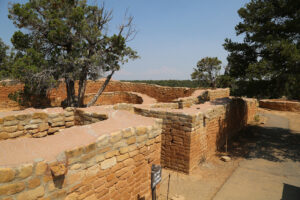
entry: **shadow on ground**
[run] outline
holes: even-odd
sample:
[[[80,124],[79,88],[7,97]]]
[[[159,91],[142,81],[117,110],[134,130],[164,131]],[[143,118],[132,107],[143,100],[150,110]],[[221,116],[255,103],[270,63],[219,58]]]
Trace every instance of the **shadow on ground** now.
[[[299,200],[300,194],[300,187],[292,186],[294,185],[284,184],[282,196],[281,200]]]
[[[243,157],[249,159],[257,158],[261,158],[267,160],[277,162],[282,162],[287,159],[294,161],[300,161],[300,134],[293,133],[288,129],[273,127],[249,126],[245,131],[236,138],[229,144],[229,154],[233,157]]]

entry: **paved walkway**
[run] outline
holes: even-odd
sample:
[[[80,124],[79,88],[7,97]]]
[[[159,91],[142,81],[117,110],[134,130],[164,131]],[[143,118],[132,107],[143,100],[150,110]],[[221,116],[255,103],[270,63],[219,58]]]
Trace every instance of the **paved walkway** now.
[[[253,128],[255,141],[249,145],[250,150],[244,161],[240,162],[239,166],[216,194],[213,200],[287,200],[300,200],[300,130],[296,133],[292,133],[289,129],[289,121],[287,118],[269,113],[260,113],[269,119],[268,120],[264,127],[257,127]]]

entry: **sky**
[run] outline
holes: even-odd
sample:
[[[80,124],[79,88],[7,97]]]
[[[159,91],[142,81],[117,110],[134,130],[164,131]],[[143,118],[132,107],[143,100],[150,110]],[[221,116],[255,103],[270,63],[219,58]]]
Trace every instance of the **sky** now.
[[[226,66],[227,62],[226,58],[228,54],[222,46],[225,38],[230,38],[236,41],[241,41],[243,37],[237,37],[234,28],[237,23],[241,21],[237,13],[238,9],[244,6],[251,0],[104,0],[105,6],[113,11],[113,17],[110,27],[110,31],[114,32],[120,23],[124,21],[124,15],[126,11],[134,17],[134,24],[137,31],[136,37],[128,43],[130,47],[137,51],[140,58],[129,62],[122,66],[120,71],[116,72],[113,78],[119,80],[163,80],[176,79],[183,80],[190,79],[190,75],[197,62],[205,57],[218,57],[222,62],[222,67]],[[16,2],[23,3],[27,0],[0,0],[0,37],[6,44],[11,45],[10,40],[13,34],[17,29],[7,17],[8,13],[9,2]],[[100,4],[104,1],[94,0],[88,2],[92,4]]]

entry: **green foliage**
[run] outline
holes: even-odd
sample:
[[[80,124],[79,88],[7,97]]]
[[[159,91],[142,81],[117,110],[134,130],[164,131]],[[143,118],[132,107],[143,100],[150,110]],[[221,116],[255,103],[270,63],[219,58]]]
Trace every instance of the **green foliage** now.
[[[218,78],[221,67],[221,61],[216,57],[206,57],[197,62],[197,66],[198,67],[194,68],[194,72],[191,75],[192,80],[197,80],[203,82],[207,82],[209,86],[215,88],[217,83],[217,78]]]
[[[126,44],[131,34],[134,32],[131,25],[132,18],[128,18],[128,23],[121,25],[118,33],[111,36],[107,35],[107,30],[111,17],[111,12],[102,7],[88,5],[86,0],[31,0],[24,4],[16,3],[9,8],[9,17],[20,30],[14,33],[12,38],[12,42],[17,53],[14,59],[13,72],[13,76],[24,83],[28,89],[29,93],[45,95],[49,89],[56,86],[58,81],[63,80],[66,82],[67,95],[67,106],[77,106],[75,94],[75,81],[79,79],[78,102],[84,96],[87,79],[96,79],[104,75],[105,72],[119,70],[121,65],[125,63],[130,59],[137,59],[137,53],[130,48]]]
[[[243,20],[235,27],[237,35],[243,35],[244,39],[243,43],[234,42],[229,39],[225,40],[224,48],[229,52],[228,60],[228,64],[230,68],[229,74],[237,82],[242,83],[242,86],[238,86],[239,93],[243,95],[249,94],[253,90],[258,92],[253,92],[253,96],[263,96],[273,98],[279,97],[284,95],[290,98],[300,99],[300,68],[299,64],[300,58],[300,45],[299,41],[300,27],[300,3],[296,0],[253,0],[237,12]],[[263,84],[260,87],[259,83]]]
[[[4,78],[7,78],[9,75],[9,57],[7,51],[9,49],[7,45],[6,46],[0,37],[0,80]]]

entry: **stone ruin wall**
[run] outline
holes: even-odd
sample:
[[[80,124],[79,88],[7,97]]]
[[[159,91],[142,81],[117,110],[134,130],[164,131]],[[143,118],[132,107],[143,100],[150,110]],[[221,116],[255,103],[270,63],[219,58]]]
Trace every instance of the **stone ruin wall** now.
[[[170,102],[175,99],[182,97],[186,97],[191,95],[196,89],[191,88],[177,87],[166,87],[155,85],[140,83],[135,83],[115,81],[110,81],[110,82],[104,92],[114,92],[112,93],[104,94],[98,101],[98,105],[103,105],[119,103],[139,103],[140,99],[134,95],[123,92],[135,92],[147,95],[155,99],[159,102]],[[17,110],[21,108],[18,103],[8,98],[9,94],[23,89],[24,85],[22,84],[13,84],[11,85],[0,85],[0,110]],[[44,102],[54,106],[60,106],[62,101],[66,98],[66,92],[65,85],[63,82],[59,87],[50,91],[49,96],[50,102]],[[87,98],[91,98],[89,94],[95,94],[104,82],[100,80],[98,81],[88,81],[86,90]],[[78,85],[76,82],[75,87],[76,94],[78,89]]]
[[[144,116],[158,118],[155,124],[150,126],[129,127],[116,132],[108,133],[98,138],[95,142],[64,151],[53,162],[37,159],[32,162],[16,166],[0,166],[0,199],[10,200],[37,199],[44,200],[61,199],[71,200],[76,199],[85,199],[89,200],[98,199],[142,199],[151,200],[150,176],[151,164],[158,164],[181,172],[190,173],[200,162],[214,154],[225,142],[225,135],[229,138],[253,120],[256,112],[256,100],[243,98],[234,98],[228,99],[224,102],[218,102],[218,98],[229,97],[229,89],[205,90],[193,95],[194,89],[161,87],[153,85],[112,82],[109,90],[117,89],[129,99],[140,101],[138,97],[125,94],[125,90],[146,94],[160,101],[170,103],[159,103],[148,105],[143,105],[119,103],[110,107],[116,110],[126,110]],[[55,111],[56,107],[43,110],[33,111],[17,115],[10,115],[0,116],[0,138],[5,139],[20,137],[42,137],[53,134],[59,134],[63,129],[77,125],[87,125],[107,119],[107,115],[99,113],[87,112],[83,109],[66,108]],[[185,109],[189,109],[211,100],[216,100],[214,105],[208,110],[200,110],[193,113],[184,113]],[[52,97],[57,99],[64,96],[57,90]],[[94,84],[94,89],[90,89],[87,93],[93,93],[99,86],[99,82]],[[108,93],[107,101],[113,98],[114,93]],[[176,92],[167,95],[171,90]],[[156,109],[164,109],[173,111],[165,111]]]
[[[238,98],[233,98],[222,105],[216,105],[207,111],[201,112],[201,109],[194,114],[189,114],[181,113],[180,109],[171,112],[158,110],[151,108],[135,107],[134,109],[135,113],[145,116],[163,119],[162,143],[161,162],[162,166],[178,171],[189,173],[202,161],[204,161],[216,153],[217,150],[225,144],[226,138],[229,139],[253,120],[256,113],[256,99]]]
[[[135,92],[147,95],[155,99],[159,102],[169,102],[177,98],[190,96],[196,89],[191,88],[177,87],[167,87],[156,85],[141,83],[122,82],[118,81],[110,81],[105,90],[105,92],[123,91],[124,92]],[[58,88],[51,91],[50,96],[51,99],[55,98],[59,98],[63,99],[66,98],[65,85],[63,82]],[[97,92],[103,83],[100,79],[99,81],[88,81],[86,89],[86,94],[95,93]],[[78,85],[76,83],[75,87],[77,92]]]
[[[95,200],[118,199],[122,200],[151,199],[150,178],[150,170],[152,164],[160,164],[161,136],[161,121],[157,119],[155,124],[151,126],[144,126],[132,127],[108,134],[100,136],[97,141],[86,145],[67,150],[59,155],[55,161],[44,161],[37,158],[34,162],[12,167],[3,165],[0,169],[0,199],[11,200],[29,200],[33,199],[48,200],[64,199],[69,200],[78,199]]]
[[[259,107],[275,110],[283,111],[300,112],[300,102],[298,101],[278,100],[280,99],[264,99],[259,101]]]
[[[70,107],[65,109],[58,109],[56,108],[52,109],[38,110],[32,109],[28,109],[24,111],[15,111],[11,112],[6,116],[0,117],[0,140],[11,139],[19,137],[31,137],[35,138],[44,137],[48,135],[52,135],[57,133],[61,130],[77,125],[85,125],[98,122],[107,119],[107,115],[103,114],[93,113],[88,113],[81,109],[75,109]]]

